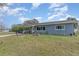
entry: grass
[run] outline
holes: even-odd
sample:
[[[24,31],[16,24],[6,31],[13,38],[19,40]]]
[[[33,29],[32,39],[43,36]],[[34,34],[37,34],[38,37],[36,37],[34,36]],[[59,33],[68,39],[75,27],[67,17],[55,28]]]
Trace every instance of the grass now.
[[[0,55],[3,55],[1,56],[5,55],[9,56],[8,55],[12,56],[10,55],[15,56],[62,56],[60,55],[65,56],[63,55],[68,56],[72,56],[73,54],[73,56],[77,55],[75,56],[79,55],[79,35],[77,36],[62,36],[48,35],[41,35],[37,36],[29,35],[22,35],[18,37],[17,36],[13,36],[2,38],[0,38]]]
[[[4,35],[11,34],[15,34],[12,32],[0,32],[0,35]]]

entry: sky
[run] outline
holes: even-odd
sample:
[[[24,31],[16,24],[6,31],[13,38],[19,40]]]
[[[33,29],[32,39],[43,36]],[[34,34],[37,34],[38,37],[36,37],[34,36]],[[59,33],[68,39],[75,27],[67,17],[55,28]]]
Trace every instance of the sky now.
[[[79,17],[79,4],[77,3],[8,3],[7,5],[1,8],[0,9],[0,22],[2,22],[8,27],[10,27],[14,24],[21,24],[25,21],[27,20],[31,20],[35,18],[36,19],[40,22],[48,22],[55,21],[66,20],[68,16],[69,17],[75,17],[78,21]]]

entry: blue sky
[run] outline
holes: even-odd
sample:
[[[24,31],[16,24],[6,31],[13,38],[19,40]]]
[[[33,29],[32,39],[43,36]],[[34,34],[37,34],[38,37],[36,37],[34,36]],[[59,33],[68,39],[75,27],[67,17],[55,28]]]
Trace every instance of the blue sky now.
[[[17,24],[22,23],[27,20],[31,20],[31,19],[35,18],[40,22],[47,22],[64,20],[68,17],[77,17],[75,18],[79,19],[79,4],[77,3],[12,3],[8,4],[9,5],[2,7],[4,8],[0,8],[0,21],[1,21],[8,27],[9,27],[13,24]]]

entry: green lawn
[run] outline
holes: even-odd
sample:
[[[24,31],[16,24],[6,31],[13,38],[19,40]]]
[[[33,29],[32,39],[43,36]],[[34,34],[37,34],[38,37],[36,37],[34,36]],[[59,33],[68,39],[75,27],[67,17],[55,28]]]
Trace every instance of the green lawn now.
[[[15,55],[19,56],[23,55],[21,56],[28,56],[26,55],[33,56],[31,55],[38,56],[36,55],[41,56],[45,56],[45,55],[49,56],[53,56],[57,55],[55,56],[59,55],[57,56],[62,55],[69,55],[67,56],[75,55],[73,56],[77,55],[76,56],[78,55],[79,57],[79,36],[62,36],[48,35],[41,35],[37,36],[29,35],[24,35],[17,37],[18,36],[13,36],[2,38],[0,38],[0,55],[8,55],[17,56]]]

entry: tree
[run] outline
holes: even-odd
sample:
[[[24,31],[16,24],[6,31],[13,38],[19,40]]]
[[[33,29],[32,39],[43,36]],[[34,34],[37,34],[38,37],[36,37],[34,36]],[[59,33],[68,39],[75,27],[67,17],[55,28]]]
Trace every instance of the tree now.
[[[0,3],[0,7],[3,7],[7,5],[7,3]]]
[[[15,32],[19,31],[17,32],[22,32],[24,30],[31,30],[33,28],[31,27],[20,25],[13,25],[11,29],[11,31]]]
[[[0,31],[3,32],[1,31],[5,30],[5,25],[3,23],[3,18],[4,17],[0,16]],[[0,8],[2,8],[8,4],[6,3],[0,3]]]
[[[5,30],[5,26],[1,20],[0,22],[0,32],[4,31]]]

